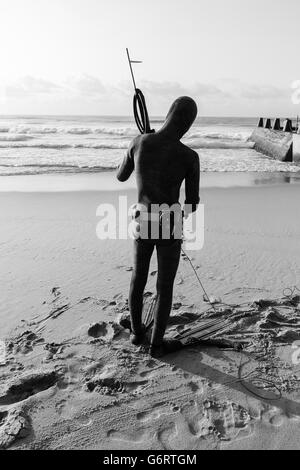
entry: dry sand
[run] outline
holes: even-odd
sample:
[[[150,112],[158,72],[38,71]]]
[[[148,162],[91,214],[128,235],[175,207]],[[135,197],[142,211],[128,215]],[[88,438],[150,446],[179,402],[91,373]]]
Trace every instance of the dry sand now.
[[[0,193],[0,219],[1,293],[0,320],[1,336],[6,342],[6,356],[0,368],[0,447],[31,449],[244,449],[299,448],[300,405],[299,400],[300,339],[299,292],[282,292],[285,287],[300,285],[300,232],[299,205],[300,185],[269,184],[264,186],[202,189],[202,201],[205,205],[205,248],[190,255],[210,295],[236,307],[227,312],[223,305],[216,305],[218,316],[231,316],[231,325],[225,337],[247,341],[244,353],[202,345],[188,348],[159,360],[154,360],[129,344],[129,331],[119,326],[119,319],[127,310],[127,297],[131,266],[130,241],[99,241],[96,236],[96,208],[100,203],[116,201],[119,193],[106,191],[51,193]],[[179,330],[208,308],[188,263],[182,259],[175,286],[174,305],[169,333]],[[155,292],[156,263],[154,258],[146,291]],[[262,299],[280,299],[270,303],[252,303]],[[134,190],[123,192],[134,202]],[[215,312],[207,311],[203,317],[215,316]],[[240,382],[239,373],[246,379]]]

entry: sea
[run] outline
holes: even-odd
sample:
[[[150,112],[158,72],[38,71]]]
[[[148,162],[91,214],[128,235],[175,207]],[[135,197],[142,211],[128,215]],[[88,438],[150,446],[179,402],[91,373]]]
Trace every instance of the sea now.
[[[120,163],[130,142],[138,133],[134,120],[130,117],[112,116],[0,116],[0,176],[50,174],[96,173],[113,171]],[[253,142],[249,140],[253,129],[257,124],[256,118],[199,117],[182,141],[198,152],[202,172],[281,172],[296,173],[300,171],[300,165],[280,162],[264,156],[255,151]],[[157,117],[151,120],[152,127],[156,130],[160,128],[163,122],[163,118]]]

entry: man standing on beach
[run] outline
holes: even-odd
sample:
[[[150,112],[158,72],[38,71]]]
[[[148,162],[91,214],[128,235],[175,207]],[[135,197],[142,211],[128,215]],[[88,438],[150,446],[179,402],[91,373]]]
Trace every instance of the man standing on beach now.
[[[154,357],[160,357],[178,348],[178,341],[163,339],[172,306],[173,292],[173,286],[180,259],[182,238],[174,235],[178,228],[178,223],[182,224],[182,218],[177,218],[178,210],[174,215],[174,207],[179,207],[182,215],[179,201],[181,184],[185,181],[185,187],[186,197],[184,211],[185,216],[196,210],[199,203],[199,189],[200,167],[198,154],[181,142],[182,137],[189,130],[197,116],[197,106],[194,100],[188,97],[180,97],[172,105],[162,128],[156,133],[139,136],[132,141],[117,174],[118,181],[125,182],[135,169],[138,192],[138,204],[136,204],[135,217],[140,220],[139,237],[134,242],[134,267],[130,286],[129,303],[133,336],[132,343],[136,345],[142,344],[146,339],[145,328],[142,322],[143,294],[147,281],[150,262],[154,250],[156,246],[158,264],[157,287],[157,298],[154,316],[154,324],[150,346],[150,354]],[[162,215],[166,216],[170,227],[169,236],[162,236]],[[148,227],[151,221],[151,234],[143,237],[141,233],[149,231],[142,228]],[[168,212],[160,209],[163,205],[172,209]]]

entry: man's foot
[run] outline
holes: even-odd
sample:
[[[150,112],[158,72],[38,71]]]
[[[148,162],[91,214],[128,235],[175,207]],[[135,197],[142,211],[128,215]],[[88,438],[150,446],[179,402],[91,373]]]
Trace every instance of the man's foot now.
[[[146,338],[146,328],[143,324],[139,332],[135,333],[133,332],[131,336],[131,343],[136,346],[142,345],[145,342]]]
[[[181,342],[177,340],[168,339],[164,339],[162,344],[158,345],[151,345],[149,351],[150,356],[154,358],[159,358],[177,351],[183,348],[183,346]]]

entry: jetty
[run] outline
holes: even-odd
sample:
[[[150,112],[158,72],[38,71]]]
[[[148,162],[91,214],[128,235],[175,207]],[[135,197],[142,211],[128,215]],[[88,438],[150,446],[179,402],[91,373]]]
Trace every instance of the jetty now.
[[[280,161],[287,162],[300,162],[300,124],[297,119],[296,125],[293,125],[293,121],[290,119],[281,120],[280,118],[270,119],[272,118],[260,118],[257,126],[250,137],[249,140],[254,143],[254,149],[263,154]]]

